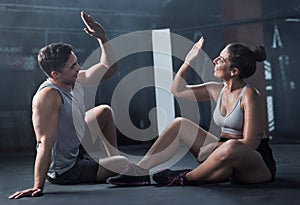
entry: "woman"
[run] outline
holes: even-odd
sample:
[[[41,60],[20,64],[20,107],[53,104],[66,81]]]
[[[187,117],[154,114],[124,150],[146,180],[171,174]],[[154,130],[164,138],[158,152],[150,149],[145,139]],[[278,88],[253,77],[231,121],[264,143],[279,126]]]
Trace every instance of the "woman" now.
[[[187,76],[191,65],[199,55],[204,42],[203,36],[193,47],[186,57],[185,61],[175,76],[171,91],[176,97],[193,100],[202,101],[207,101],[211,99],[217,102],[213,116],[216,123],[221,129],[220,137],[218,138],[207,132],[196,124],[185,118],[176,118],[156,141],[144,157],[137,164],[130,167],[122,174],[108,179],[106,182],[117,185],[139,185],[150,184],[150,179],[148,170],[166,161],[172,157],[182,142],[188,145],[192,154],[202,163],[193,170],[183,170],[175,171],[167,170],[154,174],[153,178],[158,184],[165,185],[191,185],[210,182],[218,182],[230,179],[231,181],[239,183],[259,183],[273,180],[276,172],[275,162],[272,155],[272,151],[268,144],[268,138],[264,131],[264,122],[262,112],[261,97],[256,89],[245,83],[244,79],[254,75],[256,68],[256,62],[260,62],[266,59],[266,54],[263,47],[259,46],[253,51],[247,46],[240,44],[230,44],[225,47],[217,58],[213,62],[215,66],[214,73],[215,77],[221,79],[224,83],[211,82],[190,86],[186,84]],[[196,130],[197,135],[196,139],[191,139],[189,133]],[[164,153],[159,155],[156,153]]]

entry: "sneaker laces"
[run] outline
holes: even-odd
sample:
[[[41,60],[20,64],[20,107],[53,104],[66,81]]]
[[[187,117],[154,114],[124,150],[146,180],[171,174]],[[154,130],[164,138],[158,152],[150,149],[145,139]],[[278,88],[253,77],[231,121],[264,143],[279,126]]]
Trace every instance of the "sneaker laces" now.
[[[185,171],[181,173],[174,177],[168,177],[168,182],[166,186],[172,186],[176,185],[174,186],[178,185],[185,186],[186,184],[184,178],[184,176],[190,171]]]

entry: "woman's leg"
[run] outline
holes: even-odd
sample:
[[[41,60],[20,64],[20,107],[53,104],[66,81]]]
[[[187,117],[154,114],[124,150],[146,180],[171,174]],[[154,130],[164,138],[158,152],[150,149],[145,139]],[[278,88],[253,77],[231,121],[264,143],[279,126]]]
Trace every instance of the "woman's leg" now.
[[[271,174],[268,168],[264,162],[260,154],[256,151],[242,143],[237,140],[228,140],[219,147],[200,165],[196,168],[190,172],[186,174],[186,179],[191,182],[212,182],[221,181],[225,180],[229,178],[233,181],[241,183],[258,183],[270,180],[271,178]]]
[[[132,165],[127,168],[123,173],[117,176],[109,178],[107,181],[109,183],[122,186],[138,186],[143,185],[150,184],[150,178],[148,174],[150,169],[162,163],[167,161],[173,157],[179,147],[181,143],[185,143],[189,147],[191,152],[197,157],[201,146],[206,143],[212,142],[212,141],[216,142],[217,138],[207,132],[191,121],[184,118],[176,118],[168,127],[164,132],[155,142],[143,158],[139,162],[137,165]]]
[[[174,120],[167,128],[163,133],[155,142],[143,158],[139,162],[137,165],[142,168],[148,170],[170,159],[177,151],[181,143],[185,144],[189,147],[192,154],[197,157],[200,149],[203,145],[212,142],[218,141],[217,137],[214,136],[203,129],[193,122],[187,119],[179,117]]]

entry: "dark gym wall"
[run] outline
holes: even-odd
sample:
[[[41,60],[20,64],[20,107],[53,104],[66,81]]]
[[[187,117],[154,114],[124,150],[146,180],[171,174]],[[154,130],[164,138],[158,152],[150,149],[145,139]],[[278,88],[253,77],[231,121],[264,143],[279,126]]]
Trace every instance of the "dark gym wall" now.
[[[81,63],[98,47],[97,42],[86,35],[82,30],[83,25],[79,15],[80,11],[84,10],[91,14],[104,25],[108,34],[112,38],[134,31],[165,28],[170,28],[172,32],[183,36],[193,41],[204,35],[206,39],[205,51],[212,59],[217,56],[224,45],[230,41],[243,41],[255,44],[262,42],[266,47],[272,69],[271,78],[265,81],[263,69],[258,69],[259,87],[264,94],[263,84],[272,85],[272,89],[265,93],[273,97],[272,111],[274,119],[270,125],[273,129],[269,132],[273,138],[273,142],[282,143],[292,143],[300,141],[298,128],[300,111],[297,103],[299,99],[299,73],[298,64],[300,21],[299,13],[300,3],[296,0],[291,0],[287,3],[279,0],[247,0],[243,1],[233,0],[153,0],[149,1],[129,0],[115,0],[109,1],[95,0],[87,1],[75,0],[71,2],[56,0],[49,1],[29,0],[2,0],[0,4],[0,72],[1,76],[0,125],[0,152],[17,152],[34,151],[35,145],[35,140],[31,122],[31,99],[39,84],[45,78],[37,66],[36,55],[39,49],[46,44],[52,42],[63,41],[73,45]],[[147,53],[138,55],[127,61],[123,60],[120,65],[124,72],[107,80],[103,86],[98,89],[96,104],[109,103],[111,96],[111,91],[107,94],[105,88],[113,88],[125,74],[140,66],[152,66],[152,54]],[[148,110],[156,104],[153,100],[148,100],[148,104],[144,106],[139,104],[145,96],[151,99],[155,92],[150,88],[140,92],[133,101],[132,107],[138,107],[138,110],[132,109],[132,121],[137,124],[141,119],[147,121]],[[276,37],[277,46],[274,47],[274,39],[275,27],[278,27],[281,45]],[[190,83],[196,83],[202,80],[198,77],[190,76]],[[122,144],[133,143],[128,141],[119,133]],[[210,115],[202,122],[204,126],[209,126]],[[181,62],[174,61],[174,71],[176,71]],[[199,105],[205,111],[208,105]]]

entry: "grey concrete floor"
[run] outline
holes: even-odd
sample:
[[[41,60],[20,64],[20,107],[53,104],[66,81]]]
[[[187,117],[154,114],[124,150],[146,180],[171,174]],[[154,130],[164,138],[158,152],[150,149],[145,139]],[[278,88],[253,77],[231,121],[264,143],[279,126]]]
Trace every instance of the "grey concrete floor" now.
[[[286,205],[300,204],[300,144],[271,144],[277,163],[277,174],[275,182],[255,185],[239,185],[228,183],[223,183],[204,185],[193,187],[158,187],[154,184],[149,186],[139,187],[124,187],[122,188],[106,184],[79,185],[65,186],[52,185],[47,182],[45,188],[43,197],[34,198],[24,198],[17,200],[9,200],[8,196],[18,190],[32,186],[33,180],[33,170],[34,154],[4,154],[0,155],[0,205],[61,205],[67,205],[88,204],[86,205],[115,204],[129,205],[138,204],[165,205],[170,204],[174,205],[179,204],[203,204],[208,205],[213,204],[232,205],[236,204],[243,205],[250,204],[258,205],[263,204]],[[191,155],[188,154],[172,168],[177,169],[196,166],[197,164]]]

